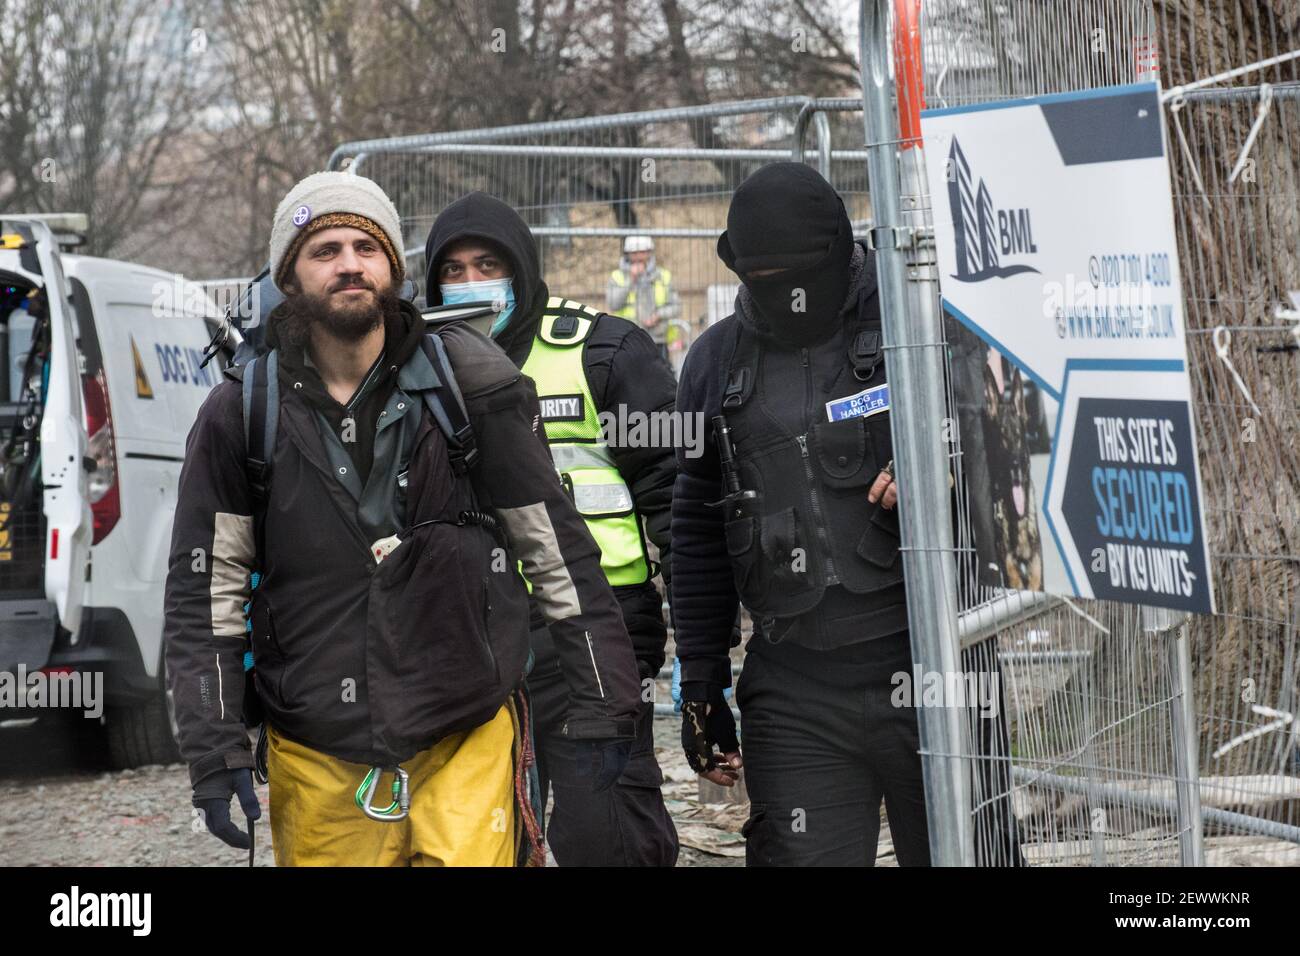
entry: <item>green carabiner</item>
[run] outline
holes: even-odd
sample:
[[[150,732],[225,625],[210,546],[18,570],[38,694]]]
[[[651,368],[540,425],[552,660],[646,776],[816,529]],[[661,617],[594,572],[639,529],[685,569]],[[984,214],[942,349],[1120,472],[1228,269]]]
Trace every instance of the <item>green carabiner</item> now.
[[[395,822],[405,818],[408,814],[410,805],[409,774],[399,766],[394,771],[394,777],[391,788],[392,800],[389,806],[381,809],[373,806],[374,794],[383,771],[383,767],[375,766],[369,770],[357,790],[355,800],[358,807],[370,818],[382,822]]]

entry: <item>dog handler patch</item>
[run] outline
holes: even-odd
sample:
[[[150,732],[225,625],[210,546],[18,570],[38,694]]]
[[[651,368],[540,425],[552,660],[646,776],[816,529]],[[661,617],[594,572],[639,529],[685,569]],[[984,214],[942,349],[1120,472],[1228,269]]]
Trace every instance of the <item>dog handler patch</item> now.
[[[842,398],[827,402],[826,407],[829,422],[836,422],[856,417],[869,417],[889,410],[889,384],[885,383]]]

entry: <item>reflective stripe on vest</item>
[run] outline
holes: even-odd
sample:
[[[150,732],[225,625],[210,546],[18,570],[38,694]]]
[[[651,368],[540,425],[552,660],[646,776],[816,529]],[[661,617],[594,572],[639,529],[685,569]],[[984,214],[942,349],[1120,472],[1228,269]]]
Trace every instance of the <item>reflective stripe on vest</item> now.
[[[596,469],[616,466],[607,446],[602,443],[590,445],[551,445],[551,452],[557,471],[562,473],[579,469]]]
[[[543,412],[543,425],[556,469],[601,551],[601,566],[609,583],[616,586],[639,584],[649,579],[649,565],[632,496],[603,439],[599,418],[586,376],[581,345],[589,333],[596,311],[558,297],[551,297],[540,322],[538,332],[522,371],[534,380]],[[577,329],[566,339],[555,330],[556,320],[566,316],[576,320]]]
[[[598,484],[573,484],[574,502],[579,511],[585,514],[620,513],[632,510],[633,504],[627,485],[621,481],[616,483]]]
[[[668,302],[671,277],[669,270],[661,268],[657,270],[653,286],[655,304],[656,308],[661,308]],[[636,319],[637,288],[633,285],[629,290],[624,307],[617,311],[609,313],[627,319]],[[616,269],[611,272],[611,281],[620,287],[628,286],[628,281],[621,269]]]

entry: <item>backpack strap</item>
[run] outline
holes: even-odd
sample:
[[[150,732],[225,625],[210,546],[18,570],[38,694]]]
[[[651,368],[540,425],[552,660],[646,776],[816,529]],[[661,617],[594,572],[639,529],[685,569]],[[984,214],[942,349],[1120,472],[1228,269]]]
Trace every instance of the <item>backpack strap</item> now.
[[[476,441],[463,398],[455,379],[451,364],[440,336],[435,331],[422,338],[422,346],[439,379],[439,383],[435,388],[422,391],[425,403],[446,438],[453,471],[458,475],[464,475],[476,465],[479,457]]]
[[[249,361],[242,379],[242,401],[245,436],[246,474],[253,501],[254,527],[258,555],[262,553],[261,530],[265,513],[279,416],[278,350],[273,350]]]
[[[730,360],[724,367],[722,408],[725,412],[739,409],[748,401],[753,391],[757,372],[758,352],[754,335],[745,328],[738,320],[735,325],[735,333]]]
[[[865,281],[861,288],[857,312],[848,337],[848,357],[856,379],[862,382],[869,381],[884,358],[882,327],[882,318],[869,315],[866,308],[869,291],[874,292],[876,288]]]

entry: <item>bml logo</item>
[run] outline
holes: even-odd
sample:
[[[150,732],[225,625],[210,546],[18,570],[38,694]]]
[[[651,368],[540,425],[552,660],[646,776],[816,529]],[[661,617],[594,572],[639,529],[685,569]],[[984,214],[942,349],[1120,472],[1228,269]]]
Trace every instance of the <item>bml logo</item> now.
[[[1000,256],[1037,253],[1037,247],[1033,240],[1030,214],[1027,208],[994,210],[989,192],[984,180],[980,179],[977,191],[973,190],[970,168],[955,136],[949,155],[949,202],[953,212],[957,266],[956,280],[974,282],[1040,271],[1027,265],[1000,266]]]

